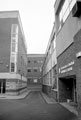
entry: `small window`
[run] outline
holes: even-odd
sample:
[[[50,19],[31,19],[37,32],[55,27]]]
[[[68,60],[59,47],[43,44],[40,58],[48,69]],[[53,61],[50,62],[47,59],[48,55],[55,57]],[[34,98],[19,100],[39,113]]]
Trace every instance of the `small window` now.
[[[30,59],[29,61],[28,59],[28,63],[31,63]]]
[[[12,52],[15,52],[16,50],[16,43],[14,42],[12,42]]]
[[[31,72],[31,69],[28,69],[28,72]]]
[[[36,59],[34,62],[35,63],[37,63]]]
[[[37,69],[34,69],[34,72],[37,72]]]
[[[31,78],[28,78],[28,81],[31,81]]]

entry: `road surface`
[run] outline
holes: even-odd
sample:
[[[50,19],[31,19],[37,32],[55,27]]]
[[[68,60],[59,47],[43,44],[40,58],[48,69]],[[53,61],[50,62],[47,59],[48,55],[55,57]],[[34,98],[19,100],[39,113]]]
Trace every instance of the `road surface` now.
[[[47,104],[43,98],[40,92],[38,91],[34,91],[30,92],[28,96],[26,98],[19,100],[0,100],[0,120],[77,120],[76,116],[72,113],[70,112],[65,108],[58,103],[51,104]]]

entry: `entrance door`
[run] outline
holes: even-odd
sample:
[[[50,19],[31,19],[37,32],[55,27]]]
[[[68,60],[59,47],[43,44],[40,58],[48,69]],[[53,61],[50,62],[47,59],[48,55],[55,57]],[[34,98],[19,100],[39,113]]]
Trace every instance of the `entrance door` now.
[[[60,99],[61,101],[65,101],[66,102],[69,98],[72,102],[76,102],[76,80],[75,76],[70,76],[68,77],[60,78],[60,84],[59,89]]]
[[[7,80],[3,79],[1,80],[0,81],[0,93],[5,93],[6,87],[6,81]]]

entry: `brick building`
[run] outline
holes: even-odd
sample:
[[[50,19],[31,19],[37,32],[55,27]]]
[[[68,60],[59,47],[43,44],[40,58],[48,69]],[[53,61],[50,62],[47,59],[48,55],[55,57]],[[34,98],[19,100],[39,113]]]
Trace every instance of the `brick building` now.
[[[42,81],[41,77],[42,73],[41,74],[42,70],[42,66],[44,59],[44,54],[28,54],[27,57],[28,57],[28,61],[27,74],[27,83],[28,87],[35,87],[33,86],[37,87],[36,86],[41,88],[42,86]]]
[[[25,38],[21,22],[19,12],[17,11],[9,11],[3,12],[4,11],[0,12],[0,93],[8,94],[12,95],[16,95],[20,93],[18,92],[24,91],[27,86],[27,50]]]
[[[65,100],[65,103],[68,99],[73,102],[77,102],[80,103],[81,101],[81,16],[81,1],[75,0],[56,0],[54,7],[55,9],[55,19],[56,37],[56,52],[58,68],[58,100],[64,102]]]

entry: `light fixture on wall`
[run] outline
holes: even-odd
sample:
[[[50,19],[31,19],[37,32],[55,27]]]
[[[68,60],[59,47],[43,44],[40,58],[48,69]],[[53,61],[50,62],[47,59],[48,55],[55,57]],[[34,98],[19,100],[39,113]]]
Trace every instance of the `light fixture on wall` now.
[[[81,51],[77,53],[76,56],[78,58],[80,58],[81,56]]]

